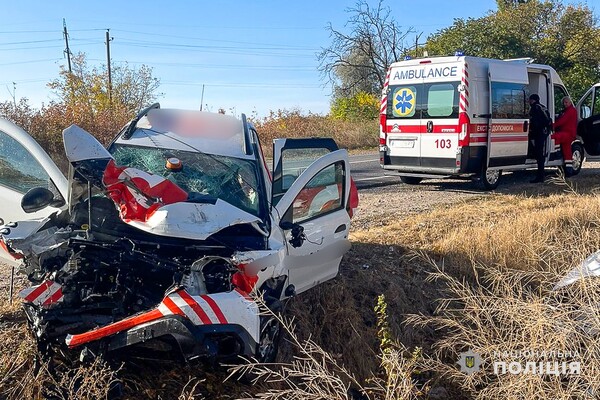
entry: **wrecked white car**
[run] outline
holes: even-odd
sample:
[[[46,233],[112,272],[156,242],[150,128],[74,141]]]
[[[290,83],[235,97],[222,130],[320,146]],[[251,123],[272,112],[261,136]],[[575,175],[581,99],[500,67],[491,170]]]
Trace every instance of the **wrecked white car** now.
[[[0,256],[26,274],[32,286],[20,292],[29,323],[42,351],[57,345],[85,354],[116,354],[128,356],[181,355],[187,360],[203,357],[219,359],[245,355],[268,361],[274,359],[279,328],[276,318],[259,314],[258,296],[276,313],[281,310],[281,301],[336,276],[342,256],[351,247],[348,238],[352,209],[359,201],[351,179],[346,150],[339,150],[332,139],[279,139],[274,142],[273,177],[263,155],[255,129],[242,114],[241,121],[231,116],[203,112],[161,109],[157,103],[143,111],[126,125],[107,149],[81,128],[72,125],[62,133],[69,170],[66,178],[36,142],[20,128],[5,120],[0,120],[0,237]]]

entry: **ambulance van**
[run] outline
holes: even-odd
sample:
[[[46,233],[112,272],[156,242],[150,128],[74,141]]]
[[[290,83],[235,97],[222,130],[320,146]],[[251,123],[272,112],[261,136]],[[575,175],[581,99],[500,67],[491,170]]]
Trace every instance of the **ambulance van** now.
[[[425,178],[470,177],[489,190],[497,188],[503,171],[523,170],[537,167],[528,135],[529,125],[529,95],[537,92],[553,119],[562,111],[562,98],[569,94],[555,70],[547,65],[533,64],[530,59],[500,60],[460,56],[413,59],[394,63],[388,70],[383,91],[380,114],[380,165],[387,171],[396,171],[404,183],[416,184]],[[592,140],[586,141],[579,136],[572,144],[574,175],[580,171],[585,154],[583,146],[600,147]],[[563,162],[560,148],[551,134],[546,142],[546,166],[563,167]],[[593,113],[593,104],[600,101],[593,89],[587,105],[577,104],[580,119],[589,118]],[[600,155],[600,148],[593,150]],[[596,112],[600,115],[600,106]]]

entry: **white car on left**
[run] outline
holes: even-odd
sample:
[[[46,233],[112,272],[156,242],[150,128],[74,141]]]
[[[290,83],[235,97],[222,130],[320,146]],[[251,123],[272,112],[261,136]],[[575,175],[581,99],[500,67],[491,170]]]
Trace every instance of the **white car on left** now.
[[[143,110],[121,130],[107,149],[77,125],[65,129],[63,136],[68,172],[66,178],[40,146],[26,132],[6,120],[0,120],[0,257],[19,267],[33,285],[20,293],[25,311],[40,349],[55,346],[85,354],[182,356],[187,360],[203,357],[222,359],[245,355],[268,361],[275,356],[279,326],[276,318],[259,314],[258,296],[273,312],[280,312],[282,301],[336,276],[343,256],[350,246],[348,234],[352,212],[359,201],[350,174],[347,151],[338,149],[333,139],[276,139],[273,144],[273,172],[267,167],[256,130],[247,119],[196,111],[161,109],[157,103]]]

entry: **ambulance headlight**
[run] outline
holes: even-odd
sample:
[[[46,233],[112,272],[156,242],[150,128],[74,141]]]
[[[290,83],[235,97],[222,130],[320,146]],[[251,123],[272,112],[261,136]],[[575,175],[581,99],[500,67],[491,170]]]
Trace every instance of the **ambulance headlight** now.
[[[587,258],[578,266],[572,270],[561,280],[554,286],[554,290],[567,286],[582,279],[596,277],[600,277],[600,250],[599,252],[594,253]]]

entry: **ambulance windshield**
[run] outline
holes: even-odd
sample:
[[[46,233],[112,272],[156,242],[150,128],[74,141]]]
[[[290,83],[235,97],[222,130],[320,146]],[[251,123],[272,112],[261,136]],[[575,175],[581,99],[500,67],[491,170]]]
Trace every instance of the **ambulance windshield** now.
[[[388,94],[387,111],[387,117],[390,119],[418,119],[422,118],[431,119],[439,119],[458,118],[459,104],[459,96],[458,89],[459,81],[453,82],[441,82],[421,84],[403,85],[391,86]]]

